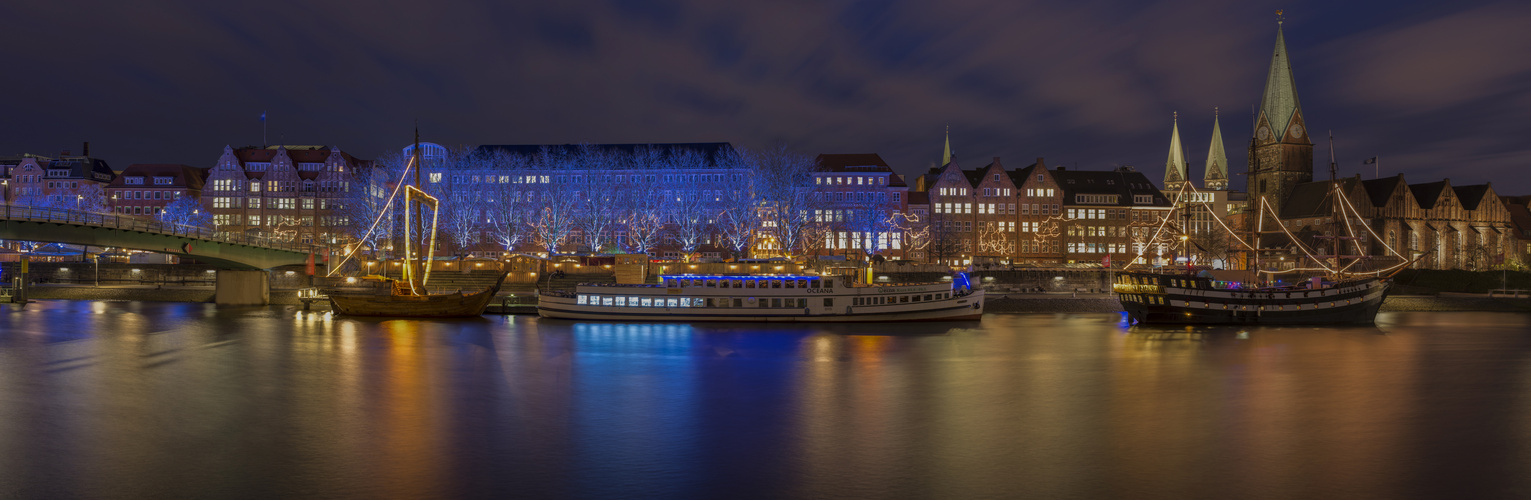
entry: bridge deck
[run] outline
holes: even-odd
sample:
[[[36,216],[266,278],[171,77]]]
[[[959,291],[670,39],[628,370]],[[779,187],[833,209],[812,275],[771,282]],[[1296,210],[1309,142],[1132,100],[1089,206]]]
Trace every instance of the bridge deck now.
[[[52,226],[27,225],[0,230],[0,237],[7,239],[43,241],[100,246],[111,246],[185,255],[205,260],[212,259],[259,268],[291,263],[299,263],[311,252],[319,253],[319,248],[314,245],[254,235],[225,232],[203,227],[162,222],[147,217],[73,210],[6,205],[0,212],[0,223],[32,223]],[[86,234],[100,229],[117,236]]]

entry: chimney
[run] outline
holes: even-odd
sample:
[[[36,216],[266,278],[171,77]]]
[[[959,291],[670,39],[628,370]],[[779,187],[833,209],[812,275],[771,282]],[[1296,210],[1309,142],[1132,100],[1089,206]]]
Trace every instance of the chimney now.
[[[1045,170],[1046,170],[1045,162],[1043,157],[1039,157],[1036,159],[1036,163],[1040,169]]]
[[[83,151],[82,156],[90,157],[90,147],[89,149],[90,144],[88,141],[84,141],[83,146]]]

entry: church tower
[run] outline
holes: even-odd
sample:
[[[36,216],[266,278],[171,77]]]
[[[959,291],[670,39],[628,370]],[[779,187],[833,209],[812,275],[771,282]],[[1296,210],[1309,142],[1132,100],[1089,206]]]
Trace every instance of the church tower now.
[[[1186,159],[1178,131],[1178,113],[1176,113],[1172,128],[1172,134],[1169,152],[1165,168],[1164,184],[1166,192],[1178,192],[1188,180],[1188,171]]]
[[[1212,137],[1206,162],[1206,170],[1204,176],[1204,187],[1209,190],[1226,190],[1228,183],[1227,157],[1221,135],[1218,114],[1215,107],[1214,114],[1214,124]]]
[[[1249,163],[1249,184],[1250,202],[1257,205],[1263,197],[1279,215],[1281,207],[1298,183],[1311,182],[1313,175],[1313,145],[1309,138],[1305,122],[1296,91],[1287,49],[1285,45],[1280,20],[1274,52],[1260,109],[1255,121],[1255,135],[1250,146]]]

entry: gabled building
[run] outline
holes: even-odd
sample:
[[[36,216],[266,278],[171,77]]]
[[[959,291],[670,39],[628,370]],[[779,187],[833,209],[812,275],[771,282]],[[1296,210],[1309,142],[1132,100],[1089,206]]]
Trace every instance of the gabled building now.
[[[332,146],[272,146],[238,148],[226,147],[207,178],[202,200],[205,208],[213,214],[214,224],[222,230],[264,235],[286,241],[332,244],[342,243],[354,233],[352,224],[372,221],[353,221],[345,208],[349,201],[364,194],[352,190],[358,175],[372,168],[372,161],[356,158]]]
[[[5,163],[10,176],[2,180],[6,193],[6,201],[12,205],[93,211],[106,211],[106,201],[102,187],[114,179],[115,174],[105,160],[88,156],[88,142],[85,156],[74,156],[65,151],[58,159],[26,154]]]
[[[1017,249],[1012,262],[1018,264],[1055,264],[1063,261],[1063,200],[1064,194],[1053,172],[1047,168],[1044,158],[1038,157],[1035,163],[1009,173],[1013,185],[1017,186]]]

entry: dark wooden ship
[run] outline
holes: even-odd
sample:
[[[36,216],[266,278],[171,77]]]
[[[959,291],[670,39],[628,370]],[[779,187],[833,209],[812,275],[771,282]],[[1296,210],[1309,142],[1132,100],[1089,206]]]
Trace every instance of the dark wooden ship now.
[[[502,272],[492,286],[480,291],[465,293],[461,290],[450,292],[431,292],[428,286],[434,254],[440,203],[436,198],[419,189],[420,181],[420,151],[417,131],[415,153],[388,202],[391,205],[402,189],[403,195],[402,212],[404,216],[404,255],[402,275],[398,280],[372,275],[361,279],[372,286],[332,288],[326,292],[332,309],[337,314],[356,316],[433,318],[480,316],[499,290],[507,274]],[[432,213],[429,240],[416,244],[411,234],[418,234],[424,240],[422,206],[428,206]],[[414,178],[413,186],[406,182],[412,171]],[[373,221],[374,230],[379,221]]]
[[[498,292],[506,276],[503,272],[492,286],[480,291],[469,293],[458,291],[451,293],[411,293],[406,282],[395,280],[383,281],[388,286],[356,291],[337,289],[329,290],[328,297],[333,311],[338,314],[358,316],[436,318],[480,316]]]
[[[1383,269],[1365,271],[1357,270],[1357,261],[1370,258],[1362,254],[1354,226],[1364,227],[1364,221],[1343,224],[1349,236],[1340,235],[1341,220],[1354,221],[1362,218],[1343,198],[1339,183],[1335,181],[1337,166],[1333,159],[1333,141],[1331,136],[1331,179],[1328,200],[1333,212],[1329,235],[1314,237],[1329,244],[1323,250],[1316,242],[1311,249],[1282,225],[1278,216],[1271,231],[1253,231],[1253,244],[1234,236],[1254,257],[1248,282],[1219,281],[1194,269],[1165,269],[1117,272],[1113,278],[1113,289],[1132,322],[1154,324],[1372,324],[1388,293],[1391,276],[1414,261],[1408,261]],[[1269,284],[1271,275],[1296,270],[1259,271],[1259,253],[1266,250],[1259,242],[1261,233],[1283,233],[1288,241],[1309,257],[1309,270],[1317,274],[1294,285],[1276,286]],[[1269,208],[1262,200],[1252,200],[1260,203],[1255,217],[1264,218]],[[1350,246],[1355,246],[1357,255],[1344,255]],[[1185,215],[1185,207],[1177,206],[1176,210]]]

